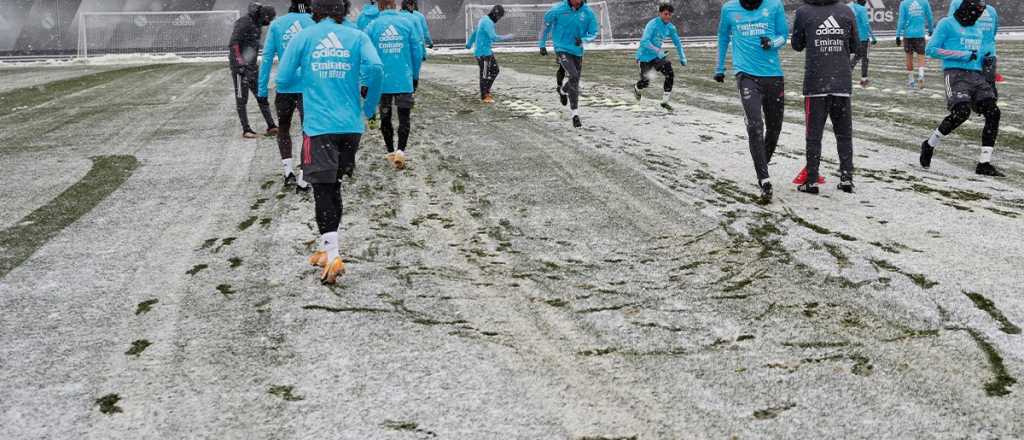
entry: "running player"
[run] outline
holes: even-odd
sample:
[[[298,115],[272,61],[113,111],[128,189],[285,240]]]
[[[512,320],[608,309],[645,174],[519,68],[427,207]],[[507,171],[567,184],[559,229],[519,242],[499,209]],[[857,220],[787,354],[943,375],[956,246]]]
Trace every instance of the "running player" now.
[[[309,12],[308,0],[292,0],[288,14],[274,20],[269,27],[260,68],[257,97],[264,100],[268,98],[269,81],[275,56],[282,57],[290,40],[302,30],[315,24]],[[298,190],[306,191],[310,187],[303,179],[302,169],[297,174],[293,171],[292,142],[290,131],[293,115],[297,110],[302,121],[302,99],[301,88],[285,89],[278,86],[274,102],[278,117],[279,126],[277,136],[279,151],[284,169],[284,184],[295,183]]]
[[[250,128],[247,112],[248,97],[251,92],[256,98],[258,105],[268,127],[265,136],[275,136],[278,130],[271,114],[269,102],[266,97],[260,98],[257,90],[258,72],[257,61],[260,45],[261,27],[269,25],[277,13],[272,7],[262,5],[258,3],[251,3],[248,8],[248,13],[236,20],[229,44],[229,62],[233,81],[237,111],[243,132],[242,137],[248,139],[257,138],[256,133]]]
[[[796,188],[803,193],[819,194],[818,183],[822,137],[827,120],[831,118],[837,144],[840,163],[840,182],[837,188],[848,193],[853,193],[853,160],[851,87],[852,73],[848,66],[850,55],[855,51],[859,42],[856,19],[852,10],[835,0],[805,0],[806,4],[796,11],[793,34],[791,40],[794,51],[805,51],[805,74],[803,84],[803,93],[805,97],[806,139],[806,163],[807,179]]]
[[[870,18],[867,9],[865,7],[867,0],[857,0],[849,5],[853,12],[857,23],[857,33],[860,37],[860,41],[855,52],[850,61],[851,70],[854,70],[859,62],[861,63],[862,71],[860,83],[860,87],[866,87],[870,84],[869,75],[869,44],[873,45],[877,44],[877,40],[874,35],[871,26]]]
[[[718,60],[714,81],[724,82],[726,56],[731,44],[733,68],[742,104],[744,108],[749,147],[760,189],[762,203],[769,203],[773,195],[773,189],[769,179],[768,164],[776,148],[783,124],[784,96],[784,77],[778,50],[787,43],[788,27],[782,2],[778,0],[730,0],[722,6],[718,34]]]
[[[292,39],[279,66],[278,82],[282,87],[303,90],[305,117],[302,163],[306,179],[313,185],[316,219],[321,236],[320,249],[308,259],[312,264],[323,266],[320,278],[322,283],[333,284],[338,276],[344,273],[346,267],[339,254],[338,231],[342,214],[340,183],[341,171],[354,165],[356,153],[365,123],[363,117],[374,115],[380,95],[380,86],[383,75],[383,66],[369,38],[360,31],[342,25],[350,4],[348,0],[312,0],[313,18],[317,23],[301,32]],[[361,82],[368,89],[364,102],[360,95]]]
[[[641,90],[648,87],[650,82],[649,76],[653,76],[653,71],[658,71],[664,76],[663,93],[661,106],[667,110],[672,111],[670,101],[674,80],[674,74],[671,62],[667,60],[667,55],[661,48],[665,38],[671,38],[676,48],[681,66],[686,66],[686,56],[676,28],[671,19],[674,12],[673,6],[667,3],[659,4],[659,16],[650,20],[645,27],[636,56],[636,60],[640,67],[640,80],[634,84],[634,96],[639,101],[642,97]]]
[[[925,56],[925,35],[932,36],[934,24],[932,10],[928,0],[903,0],[900,7],[896,33],[896,44],[903,47],[906,55],[906,66],[908,73],[908,88],[913,89],[917,87],[923,88],[924,82],[926,61]],[[917,57],[918,73],[916,79],[914,73],[914,61],[915,53]]]
[[[433,49],[433,44],[429,29],[429,26],[425,16],[418,10],[418,0],[402,0],[402,12],[413,15],[411,19],[415,21],[419,28],[424,46],[424,61],[427,57],[427,53],[425,49],[429,48]]]
[[[375,47],[385,67],[380,104],[380,127],[387,151],[387,159],[398,169],[403,169],[407,160],[406,150],[411,129],[411,112],[414,105],[415,78],[422,62],[422,44],[417,37],[419,33],[414,23],[396,11],[396,0],[378,0],[378,5],[381,9],[380,15],[367,26],[366,33]],[[397,107],[398,119],[398,147],[396,152],[394,141],[394,128],[392,124],[392,106]]]
[[[598,35],[599,28],[595,13],[586,4],[586,0],[564,0],[555,4],[544,14],[544,23],[539,43],[541,56],[547,56],[547,39],[551,37],[559,67],[556,74],[557,90],[562,104],[570,106],[573,126],[577,128],[583,127],[578,112],[578,101],[580,89],[580,79],[584,52],[583,43],[593,41]],[[569,80],[562,86],[567,76]]]
[[[929,169],[934,151],[940,144],[941,140],[970,118],[972,110],[985,116],[985,123],[982,133],[982,144],[975,172],[980,175],[1000,177],[1005,176],[991,164],[992,155],[998,135],[1001,112],[998,106],[995,90],[983,74],[983,54],[978,52],[983,49],[984,34],[976,23],[987,9],[984,0],[963,0],[954,13],[954,18],[943,18],[940,22],[934,38],[929,43],[927,49],[929,56],[942,60],[945,77],[947,103],[950,113],[928,139],[921,144],[920,165]]]
[[[504,16],[504,9],[502,5],[495,5],[488,14],[480,19],[476,29],[467,41],[465,49],[474,49],[474,55],[477,59],[480,73],[480,88],[482,103],[495,103],[491,94],[491,88],[500,71],[499,66],[492,49],[493,41],[504,41],[513,38],[513,34],[501,35],[496,34],[495,24]]]

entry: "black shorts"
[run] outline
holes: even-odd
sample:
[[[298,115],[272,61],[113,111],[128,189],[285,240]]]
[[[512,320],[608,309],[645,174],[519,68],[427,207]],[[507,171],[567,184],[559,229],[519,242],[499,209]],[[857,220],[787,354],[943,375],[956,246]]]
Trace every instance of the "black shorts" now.
[[[996,99],[996,93],[992,84],[987,81],[982,72],[957,69],[949,69],[944,71],[946,89],[947,105],[950,109],[958,104],[967,103],[971,104],[976,108],[977,104],[990,99]]]
[[[903,38],[903,45],[904,51],[908,54],[914,53],[922,55],[926,54],[925,53],[926,43],[925,38]]]
[[[379,103],[380,108],[388,108],[394,105],[401,109],[411,109],[414,107],[415,99],[413,94],[409,93],[403,93],[399,94],[383,94]]]
[[[304,172],[303,178],[308,182],[316,184],[337,182],[342,174],[355,166],[355,160],[361,136],[360,134],[351,133],[347,134],[328,134],[316,136],[305,136],[302,151],[302,168]]]

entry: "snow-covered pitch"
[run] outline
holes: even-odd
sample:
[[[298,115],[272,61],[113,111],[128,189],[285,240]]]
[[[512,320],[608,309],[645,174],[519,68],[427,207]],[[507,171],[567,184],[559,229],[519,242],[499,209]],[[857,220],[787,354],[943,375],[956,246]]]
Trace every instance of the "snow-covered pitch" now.
[[[788,93],[782,144],[770,168],[777,191],[774,204],[760,206],[735,84],[713,82],[714,48],[689,47],[689,66],[676,69],[675,113],[659,108],[660,78],[637,104],[629,86],[639,76],[630,51],[588,51],[583,69],[582,130],[573,130],[555,92],[554,59],[532,53],[502,53],[492,107],[479,103],[476,62],[464,54],[434,53],[425,66],[413,114],[409,168],[399,173],[387,164],[379,133],[364,135],[354,179],[343,181],[345,211],[340,245],[349,270],[336,287],[323,287],[306,259],[316,240],[311,197],[282,186],[276,141],[241,139],[225,60],[123,64],[116,60],[0,66],[0,386],[0,438],[660,439],[700,438],[1024,438],[1024,350],[1020,326],[1024,324],[1024,119],[1022,109],[1024,43],[1003,43],[1001,49],[1003,126],[994,161],[1009,177],[994,180],[972,174],[982,124],[977,117],[943,142],[929,171],[917,167],[917,147],[945,114],[942,79],[931,61],[924,91],[905,91],[901,49],[886,40],[871,48],[873,85],[854,93],[856,194],[838,192],[834,141],[826,133],[822,171],[829,181],[818,198],[797,193],[788,182],[802,166],[802,54],[784,51]],[[250,117],[257,131],[265,129],[253,103]]]

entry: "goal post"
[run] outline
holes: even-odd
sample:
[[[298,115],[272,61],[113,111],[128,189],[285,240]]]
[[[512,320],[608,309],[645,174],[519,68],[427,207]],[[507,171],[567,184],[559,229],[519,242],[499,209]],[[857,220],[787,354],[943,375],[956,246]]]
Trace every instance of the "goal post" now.
[[[226,52],[235,21],[240,17],[239,10],[218,10],[214,11],[106,12],[83,12],[79,13],[77,55],[84,58],[106,54],[171,53],[185,56],[192,55],[212,55]]]
[[[506,14],[496,25],[496,33],[501,34],[515,34],[514,39],[504,42],[520,46],[527,44],[536,44],[543,28],[543,15],[556,3],[535,3],[533,4],[502,4]],[[606,1],[588,2],[587,5],[594,11],[599,25],[599,34],[596,40],[603,44],[612,43],[614,39],[610,12]],[[467,41],[475,30],[480,19],[488,13],[494,5],[490,4],[466,4],[464,8],[466,21],[465,33]]]

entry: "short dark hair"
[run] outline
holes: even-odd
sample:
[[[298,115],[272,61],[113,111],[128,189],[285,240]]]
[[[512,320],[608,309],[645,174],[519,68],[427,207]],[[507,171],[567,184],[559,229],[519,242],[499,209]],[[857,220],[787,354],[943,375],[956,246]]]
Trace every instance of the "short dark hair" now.
[[[313,0],[311,7],[314,21],[319,22],[326,18],[332,18],[336,23],[341,24],[344,20],[349,11],[350,5],[349,0]]]
[[[666,10],[671,13],[674,13],[674,8],[671,4],[666,2],[667,3],[661,3],[658,10],[659,13],[666,11]]]

